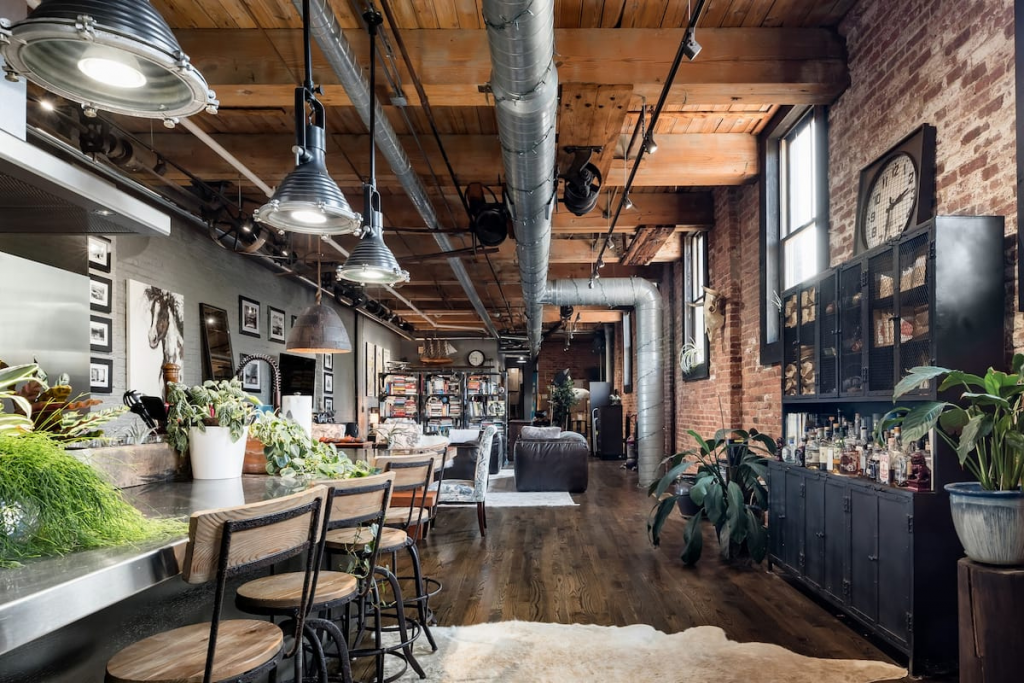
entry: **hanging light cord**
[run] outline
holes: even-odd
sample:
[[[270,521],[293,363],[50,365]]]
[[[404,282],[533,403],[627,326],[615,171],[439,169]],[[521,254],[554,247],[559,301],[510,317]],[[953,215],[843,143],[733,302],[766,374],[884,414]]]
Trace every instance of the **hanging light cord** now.
[[[376,187],[375,130],[376,132],[376,40],[378,28],[383,21],[382,15],[373,8],[364,12],[363,17],[366,22],[369,36],[370,54],[370,100],[369,104],[370,156],[369,182],[364,186],[364,218],[367,228],[372,232],[379,232],[382,227],[378,218],[380,214],[380,197]]]
[[[650,122],[646,126],[643,142],[639,149],[625,185],[624,190],[613,217],[597,258],[597,263],[601,263],[605,251],[609,246],[615,227],[623,209],[641,162],[649,144],[648,136],[653,133],[685,53],[687,39],[693,32],[706,4],[706,0],[697,0],[696,6],[690,18],[688,27],[684,34],[668,74],[666,78],[657,103],[651,113]],[[644,113],[642,110],[638,126],[643,125],[644,119]],[[592,278],[597,276],[597,268],[595,264]],[[626,151],[628,157],[628,147]]]

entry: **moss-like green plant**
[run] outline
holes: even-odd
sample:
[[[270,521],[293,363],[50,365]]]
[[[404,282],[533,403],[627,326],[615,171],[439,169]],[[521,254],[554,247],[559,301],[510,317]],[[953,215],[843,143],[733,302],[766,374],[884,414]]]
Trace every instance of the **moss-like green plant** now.
[[[233,441],[242,438],[251,420],[256,406],[260,405],[259,399],[243,391],[239,379],[217,381],[208,380],[202,385],[189,388],[182,384],[175,383],[169,384],[167,397],[169,406],[167,428],[168,442],[182,455],[188,450],[188,436],[190,428],[195,427],[205,432],[206,426],[219,426],[229,428]]]
[[[38,432],[18,435],[0,433],[0,567],[18,566],[19,560],[40,556],[64,554],[78,550],[127,544],[188,533],[186,522],[166,519],[147,519],[92,467],[74,458],[50,435]]]
[[[264,453],[267,459],[266,471],[270,474],[277,474],[284,478],[292,478],[303,476],[315,479],[343,479],[367,476],[376,472],[364,462],[354,462],[331,445],[311,438],[298,423],[270,413],[262,413],[249,428],[250,435],[264,444]]]

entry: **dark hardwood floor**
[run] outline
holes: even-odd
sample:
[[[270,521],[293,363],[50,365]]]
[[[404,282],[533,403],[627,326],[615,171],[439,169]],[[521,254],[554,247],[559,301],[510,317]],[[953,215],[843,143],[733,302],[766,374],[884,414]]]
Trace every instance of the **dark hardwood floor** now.
[[[586,493],[574,496],[579,507],[488,509],[488,536],[480,538],[474,508],[442,508],[435,530],[420,545],[424,572],[443,581],[444,589],[431,603],[440,625],[464,625],[515,619],[547,622],[613,625],[648,624],[669,633],[700,625],[719,625],[732,640],[774,643],[804,655],[832,658],[855,658],[888,660],[892,659],[823,607],[762,566],[739,568],[721,563],[712,531],[706,530],[705,553],[697,568],[686,568],[679,559],[683,526],[681,517],[668,522],[661,549],[651,548],[644,530],[649,501],[637,487],[637,473],[620,469],[618,462],[591,461],[590,487]],[[499,488],[512,490],[512,478],[494,483]]]

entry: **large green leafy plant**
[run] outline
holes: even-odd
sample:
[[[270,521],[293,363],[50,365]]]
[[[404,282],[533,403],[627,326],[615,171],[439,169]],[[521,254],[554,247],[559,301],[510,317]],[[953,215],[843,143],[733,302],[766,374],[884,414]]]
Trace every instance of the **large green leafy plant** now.
[[[263,443],[267,460],[266,469],[269,474],[277,474],[284,478],[294,478],[302,476],[317,479],[342,479],[366,476],[374,472],[365,462],[354,462],[331,445],[311,438],[300,425],[293,421],[265,412],[253,422],[249,429],[249,435]]]
[[[554,384],[551,391],[551,396],[550,400],[553,408],[552,423],[564,429],[568,429],[568,421],[572,407],[576,405],[579,400],[576,396],[572,381],[568,379],[562,382]]]
[[[1009,373],[989,368],[984,377],[960,371],[932,366],[914,367],[894,388],[894,401],[942,377],[938,388],[940,392],[959,387],[964,389],[956,403],[944,401],[925,401],[911,407],[901,406],[891,410],[879,424],[876,435],[896,425],[901,425],[901,435],[904,442],[920,440],[934,428],[937,434],[955,450],[961,465],[987,490],[1014,490],[1024,486],[1024,372],[1024,354],[1014,354]]]
[[[722,557],[728,560],[746,551],[755,562],[762,562],[767,552],[767,531],[762,522],[767,503],[767,491],[761,480],[767,473],[766,457],[775,456],[776,445],[773,439],[756,431],[721,429],[710,439],[703,438],[693,430],[688,431],[699,446],[676,454],[665,460],[669,467],[666,474],[650,486],[649,492],[657,501],[648,518],[648,532],[654,545],[659,546],[663,527],[682,494],[674,492],[673,486],[690,470],[696,468],[695,480],[687,495],[699,510],[687,522],[684,532],[684,548],[680,558],[690,566],[699,560],[703,551],[702,520],[708,519],[715,527]]]
[[[189,431],[193,426],[204,432],[207,426],[219,426],[229,429],[232,439],[236,441],[244,436],[253,416],[256,406],[260,405],[259,399],[243,391],[238,379],[216,381],[208,380],[202,385],[191,387],[176,383],[169,384],[167,398],[169,404],[167,430],[169,442],[179,453],[184,454],[188,449]]]

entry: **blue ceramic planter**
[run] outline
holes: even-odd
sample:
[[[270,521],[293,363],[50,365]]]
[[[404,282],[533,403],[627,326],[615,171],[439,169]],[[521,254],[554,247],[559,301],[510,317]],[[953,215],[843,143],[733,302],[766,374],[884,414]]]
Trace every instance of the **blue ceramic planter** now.
[[[968,557],[975,561],[988,564],[1007,566],[1024,565],[1024,494],[1021,490],[1005,491],[986,491],[976,482],[948,483],[944,489],[949,493],[952,517],[957,534]]]

